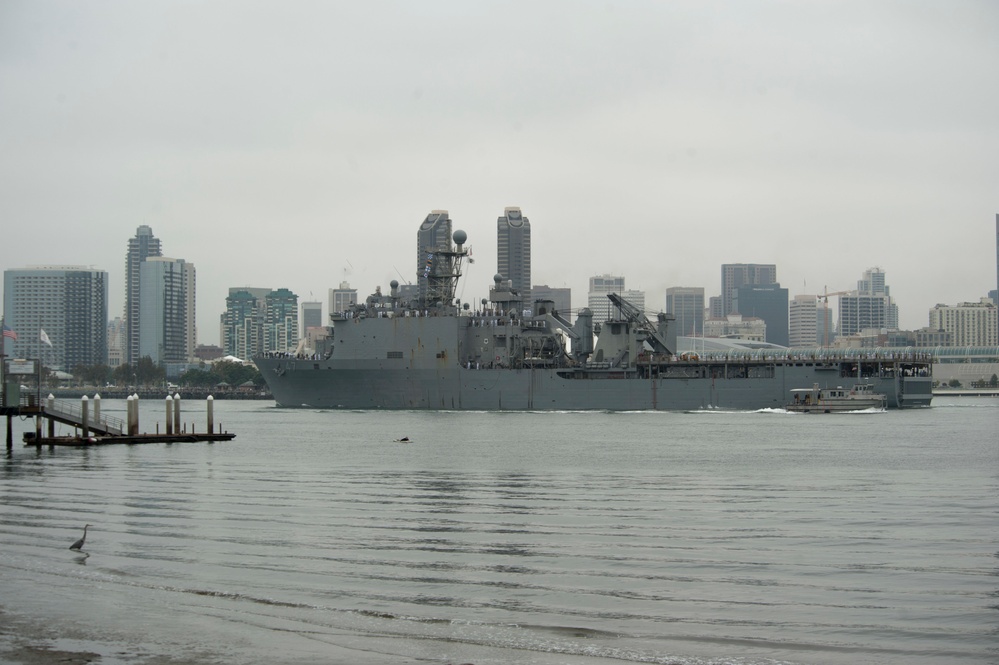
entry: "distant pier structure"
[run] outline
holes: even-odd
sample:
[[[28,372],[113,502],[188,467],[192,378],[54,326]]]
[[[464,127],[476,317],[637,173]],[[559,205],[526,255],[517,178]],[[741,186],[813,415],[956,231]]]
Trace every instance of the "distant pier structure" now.
[[[57,400],[51,395],[41,402],[35,394],[18,399],[16,404],[8,404],[6,390],[0,413],[6,417],[6,446],[9,451],[13,445],[13,417],[33,417],[36,421],[34,431],[24,433],[25,445],[44,446],[84,446],[120,443],[132,444],[145,443],[214,441],[227,441],[234,438],[236,434],[222,430],[221,424],[216,425],[214,418],[214,398],[210,395],[205,402],[205,415],[201,429],[195,421],[183,421],[180,394],[168,395],[165,399],[165,426],[161,432],[158,421],[154,433],[142,433],[140,429],[139,400],[137,394],[126,399],[126,419],[102,414],[100,394],[91,399],[84,395],[78,404],[65,400]],[[56,436],[56,423],[70,426],[74,430],[73,434]]]

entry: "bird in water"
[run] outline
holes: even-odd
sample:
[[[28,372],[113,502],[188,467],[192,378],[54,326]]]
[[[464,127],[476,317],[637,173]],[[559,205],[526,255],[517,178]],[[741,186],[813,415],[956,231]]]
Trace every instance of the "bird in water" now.
[[[80,551],[84,545],[86,539],[87,529],[91,524],[86,524],[84,528],[84,532],[83,536],[69,547],[70,550]]]

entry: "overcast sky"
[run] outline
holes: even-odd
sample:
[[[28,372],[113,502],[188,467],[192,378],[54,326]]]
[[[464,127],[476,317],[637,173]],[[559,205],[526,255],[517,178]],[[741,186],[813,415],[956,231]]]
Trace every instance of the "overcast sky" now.
[[[853,289],[864,270],[877,265],[885,271],[905,329],[923,327],[933,304],[977,300],[996,287],[995,221],[999,200],[999,2],[952,2],[579,2],[377,2],[64,2],[0,0],[0,266],[5,269],[42,264],[89,264],[109,272],[112,317],[123,309],[126,242],[140,224],[150,224],[168,256],[192,261],[197,269],[199,342],[218,343],[218,318],[229,286],[288,287],[305,299],[326,299],[327,290],[346,278],[362,297],[395,278],[415,279],[415,233],[428,211],[443,208],[468,235],[476,260],[459,291],[465,301],[485,297],[496,268],[496,217],[516,204],[532,222],[533,283],[572,287],[574,307],[583,306],[591,274],[623,274],[629,288],[646,290],[648,309],[661,309],[669,286],[703,286],[707,296],[719,294],[721,263],[777,263],[779,281],[794,294]]]

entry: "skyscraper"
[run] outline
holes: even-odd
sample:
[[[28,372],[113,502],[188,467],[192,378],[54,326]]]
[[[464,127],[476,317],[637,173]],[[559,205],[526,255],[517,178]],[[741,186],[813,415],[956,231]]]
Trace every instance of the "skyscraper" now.
[[[513,290],[521,296],[525,306],[531,306],[531,231],[529,219],[523,216],[519,207],[506,207],[503,215],[497,219],[497,270],[500,275],[511,281]]]
[[[776,264],[723,264],[721,268],[722,308],[721,317],[738,311],[733,305],[738,287],[746,285],[765,285],[777,283]],[[745,311],[740,313],[749,316]]]
[[[129,239],[126,258],[125,283],[126,288],[124,317],[125,327],[125,362],[134,365],[140,356],[139,347],[140,291],[140,265],[149,257],[157,257],[162,255],[160,240],[153,235],[150,226],[142,225],[137,228],[136,235]]]
[[[705,307],[704,302],[704,287],[669,287],[666,291],[666,313],[672,314],[675,318],[675,323],[678,335],[685,336],[703,335],[703,324]]]
[[[788,321],[788,290],[781,287],[779,283],[769,284],[744,284],[736,289],[733,304],[735,311],[747,318],[760,318],[766,323],[766,342],[782,346],[788,346],[789,342],[788,335],[789,328]]]
[[[428,296],[429,288],[428,277],[435,267],[431,251],[435,249],[447,249],[451,247],[452,223],[447,210],[433,210],[425,219],[419,229],[417,236],[417,281],[419,288],[419,298],[424,301]]]
[[[81,365],[107,364],[108,279],[106,272],[82,266],[38,266],[4,272],[4,324],[17,333],[17,340],[11,340],[7,347],[13,356],[25,358],[40,358],[43,364],[53,369],[71,372]]]
[[[286,288],[280,288],[272,291],[264,297],[263,345],[265,351],[274,352],[289,352],[294,350],[298,342],[298,296]]]
[[[135,360],[148,355],[154,363],[187,363],[193,358],[196,343],[195,314],[195,267],[182,259],[175,259],[158,256],[149,256],[139,264],[139,320],[138,334],[139,346]]]

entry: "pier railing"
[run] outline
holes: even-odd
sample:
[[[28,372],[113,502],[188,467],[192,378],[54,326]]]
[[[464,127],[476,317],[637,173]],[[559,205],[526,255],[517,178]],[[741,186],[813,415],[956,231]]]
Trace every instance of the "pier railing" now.
[[[61,400],[53,400],[51,405],[44,403],[44,410],[45,414],[82,427],[83,423],[82,407],[78,404]],[[126,430],[126,425],[123,419],[112,416],[101,414],[99,418],[94,418],[91,411],[88,427],[94,430],[98,430],[110,435],[123,435]]]

